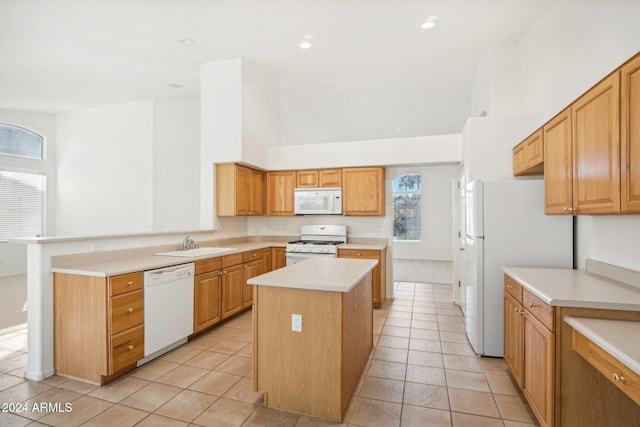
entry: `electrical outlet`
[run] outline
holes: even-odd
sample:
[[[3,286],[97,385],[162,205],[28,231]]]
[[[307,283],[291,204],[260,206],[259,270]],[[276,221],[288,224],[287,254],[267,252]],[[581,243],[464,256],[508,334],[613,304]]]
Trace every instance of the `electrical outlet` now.
[[[300,314],[292,314],[292,321],[291,330],[294,332],[302,332],[302,315]]]
[[[96,251],[101,251],[105,250],[105,245],[104,241],[96,241],[91,244],[91,250],[95,252]]]

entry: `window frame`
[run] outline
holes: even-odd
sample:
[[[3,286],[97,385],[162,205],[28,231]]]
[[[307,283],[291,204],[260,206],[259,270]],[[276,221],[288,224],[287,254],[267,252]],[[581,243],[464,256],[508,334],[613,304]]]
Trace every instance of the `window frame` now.
[[[422,180],[423,174],[420,172],[407,172],[399,175],[393,179],[391,187],[392,193],[393,224],[394,228],[393,233],[393,243],[420,244],[423,242],[423,189]],[[418,195],[420,200],[419,209],[419,216],[413,216],[409,218],[417,218],[420,220],[419,233],[419,239],[398,239],[396,236],[395,224],[397,219],[395,202],[397,194],[406,197],[409,195]],[[405,176],[420,176],[419,187],[417,190],[409,190],[395,191],[395,181]],[[406,236],[406,229],[405,234]]]
[[[39,132],[36,131],[26,126],[14,124],[8,122],[0,121],[0,126],[18,129],[29,134],[35,135],[39,138],[40,142],[40,157],[34,157],[26,155],[17,154],[0,151],[0,156],[6,156],[10,158],[12,157],[32,160],[37,161],[42,161],[46,160],[47,138]]]

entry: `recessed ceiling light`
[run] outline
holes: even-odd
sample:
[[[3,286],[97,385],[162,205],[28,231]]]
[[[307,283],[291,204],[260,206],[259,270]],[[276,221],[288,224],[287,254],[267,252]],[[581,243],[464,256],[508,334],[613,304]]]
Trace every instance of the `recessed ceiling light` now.
[[[169,83],[165,86],[177,89],[183,88],[184,86],[184,85],[177,83]]]
[[[433,16],[428,16],[422,26],[423,29],[430,29],[435,27],[436,23],[436,21],[438,18],[437,16],[431,15]]]
[[[312,47],[311,40],[312,40],[312,36],[310,35],[306,35],[303,37],[303,41],[300,44],[300,48],[304,49],[308,49]]]
[[[184,38],[177,41],[181,44],[189,45],[187,44],[193,44],[194,42],[194,40],[190,38]]]

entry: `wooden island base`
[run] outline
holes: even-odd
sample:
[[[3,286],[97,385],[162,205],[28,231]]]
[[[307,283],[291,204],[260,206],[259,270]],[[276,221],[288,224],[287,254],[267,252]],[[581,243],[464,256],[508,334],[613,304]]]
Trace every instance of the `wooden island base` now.
[[[265,406],[341,422],[373,347],[372,276],[370,270],[349,292],[327,291],[255,285],[253,318],[254,324],[254,389],[264,392]],[[292,314],[302,314],[302,332],[292,332]]]

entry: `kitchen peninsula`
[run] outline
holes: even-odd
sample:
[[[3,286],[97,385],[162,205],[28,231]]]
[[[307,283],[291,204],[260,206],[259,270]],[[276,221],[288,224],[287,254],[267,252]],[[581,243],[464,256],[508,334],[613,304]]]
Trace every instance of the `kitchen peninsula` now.
[[[377,264],[377,260],[328,258],[316,257],[251,279],[247,283],[255,285],[254,296],[254,388],[264,393],[264,401],[266,406],[333,420],[341,421],[373,347],[371,272]]]

